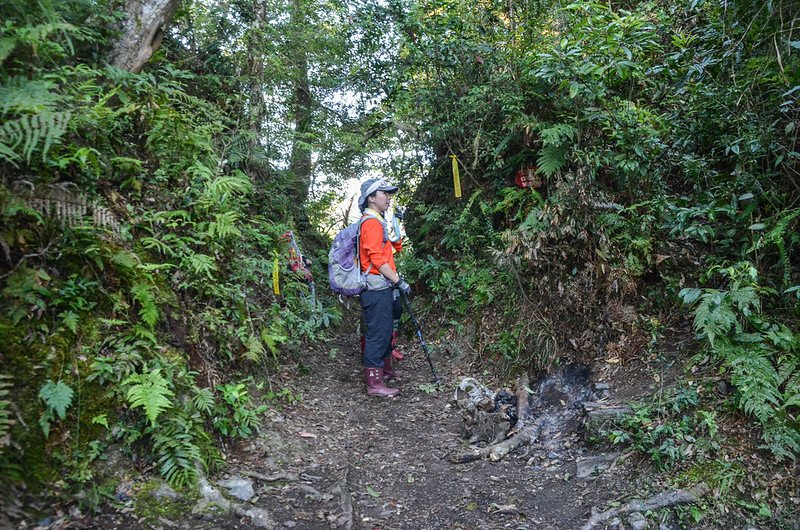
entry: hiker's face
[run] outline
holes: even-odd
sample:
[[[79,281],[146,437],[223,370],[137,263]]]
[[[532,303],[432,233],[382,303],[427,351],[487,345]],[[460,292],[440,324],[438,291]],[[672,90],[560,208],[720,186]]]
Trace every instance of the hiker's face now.
[[[384,213],[388,210],[391,203],[391,196],[383,191],[379,190],[375,193],[374,202],[370,197],[370,201],[372,204],[372,208],[380,213]]]

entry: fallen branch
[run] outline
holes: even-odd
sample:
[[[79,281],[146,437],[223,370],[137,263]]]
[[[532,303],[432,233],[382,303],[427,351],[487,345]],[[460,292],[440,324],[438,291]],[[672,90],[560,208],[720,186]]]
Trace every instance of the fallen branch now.
[[[516,449],[525,445],[529,445],[538,439],[541,430],[538,425],[531,425],[524,428],[513,436],[499,443],[453,456],[450,460],[454,463],[466,463],[477,460],[487,458],[493,462],[497,462]]]
[[[454,463],[466,463],[481,459],[488,459],[493,462],[499,461],[511,452],[522,446],[528,445],[537,440],[541,432],[541,428],[534,423],[528,424],[530,419],[529,392],[530,383],[527,373],[518,379],[516,386],[517,408],[518,420],[509,437],[501,442],[481,448],[455,455],[450,459]]]
[[[294,474],[283,472],[278,472],[271,475],[266,475],[258,472],[246,470],[241,472],[241,474],[254,478],[258,480],[269,482],[273,482],[282,480],[289,481],[297,481],[298,477]]]
[[[347,485],[349,470],[349,464],[345,469],[342,477],[339,482],[340,502],[340,506],[342,511],[342,515],[337,521],[339,525],[347,530],[351,530],[353,526],[353,513],[352,498]]]
[[[646,500],[635,500],[617,508],[613,508],[593,515],[582,528],[582,530],[591,530],[600,524],[614,517],[634,512],[644,512],[652,510],[656,510],[679,505],[696,503],[702,497],[709,493],[710,489],[706,484],[701,482],[688,490],[678,490],[671,492],[658,494]]]

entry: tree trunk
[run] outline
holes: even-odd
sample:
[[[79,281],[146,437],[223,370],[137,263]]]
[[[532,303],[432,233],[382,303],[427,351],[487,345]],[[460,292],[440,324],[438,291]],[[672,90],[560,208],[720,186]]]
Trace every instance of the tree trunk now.
[[[264,57],[262,40],[265,36],[263,30],[266,20],[266,0],[255,0],[253,4],[253,26],[248,33],[248,64],[249,74],[250,128],[253,133],[254,139],[251,148],[255,149],[259,147],[262,134],[264,117],[266,110],[264,95]]]
[[[303,0],[293,0],[291,11],[291,21],[290,26],[296,39],[292,47],[293,87],[292,110],[294,121],[294,134],[289,169],[294,179],[293,188],[293,198],[299,208],[297,220],[301,231],[309,224],[304,205],[308,197],[311,183],[312,163],[311,130],[311,118],[313,101],[310,90],[308,56],[306,49],[307,43],[302,42],[303,36],[307,34]]]
[[[161,44],[166,27],[179,5],[181,0],[126,0],[124,10],[127,15],[122,27],[119,39],[115,42],[109,57],[109,62],[114,66],[135,73],[140,72],[145,64]]]

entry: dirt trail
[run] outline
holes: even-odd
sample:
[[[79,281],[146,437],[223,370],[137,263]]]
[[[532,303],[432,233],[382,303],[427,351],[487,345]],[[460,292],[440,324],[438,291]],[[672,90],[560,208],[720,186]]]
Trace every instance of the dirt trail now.
[[[292,391],[303,396],[302,402],[272,411],[265,417],[261,436],[240,442],[226,453],[228,465],[222,476],[210,477],[212,484],[230,475],[253,478],[256,497],[243,504],[267,510],[275,528],[317,529],[332,528],[430,529],[451,528],[478,529],[579,528],[590,516],[592,507],[606,508],[609,501],[622,500],[632,494],[647,496],[649,482],[642,472],[631,470],[632,461],[621,459],[610,469],[588,478],[576,478],[576,461],[590,456],[582,441],[577,414],[570,413],[566,431],[549,428],[540,442],[498,463],[482,461],[458,465],[450,462],[449,455],[469,448],[459,434],[463,424],[462,414],[453,400],[453,387],[460,379],[440,359],[436,359],[445,390],[429,394],[418,385],[432,381],[424,354],[414,345],[404,344],[409,358],[399,364],[401,395],[390,400],[365,395],[362,370],[356,355],[357,336],[348,335],[305,352],[299,360],[310,368],[310,374],[292,379]],[[189,514],[181,518],[142,527],[215,528],[255,528],[249,516]],[[101,525],[125,527],[135,522],[109,513]],[[564,400],[549,386],[553,403],[559,407]],[[352,517],[348,521],[348,497],[351,501]],[[335,349],[339,352],[332,360],[327,353]],[[564,401],[564,407],[579,408]]]

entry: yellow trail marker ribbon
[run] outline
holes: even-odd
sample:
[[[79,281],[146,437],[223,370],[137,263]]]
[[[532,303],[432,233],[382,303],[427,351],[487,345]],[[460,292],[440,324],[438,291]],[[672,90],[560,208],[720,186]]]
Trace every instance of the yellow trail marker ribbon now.
[[[273,286],[273,290],[275,295],[280,296],[279,272],[280,262],[279,258],[277,255],[274,259],[272,277]]]
[[[452,161],[452,169],[454,190],[456,198],[461,198],[462,196],[460,180],[458,161],[457,156],[454,154],[449,155]]]

